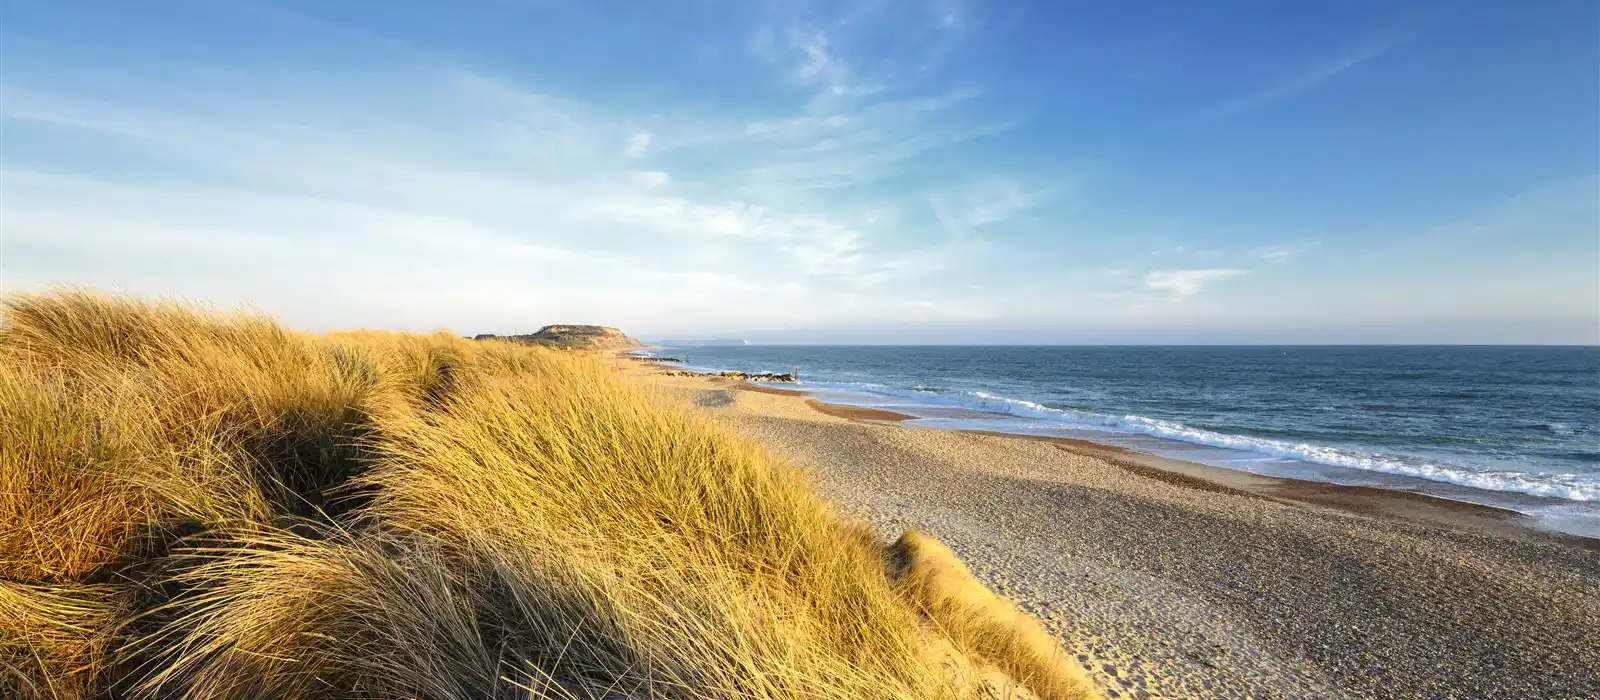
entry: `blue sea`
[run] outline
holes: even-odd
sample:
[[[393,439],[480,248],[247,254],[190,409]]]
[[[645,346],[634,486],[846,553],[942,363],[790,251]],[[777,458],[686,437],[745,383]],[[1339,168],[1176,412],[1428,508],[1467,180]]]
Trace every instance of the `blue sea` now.
[[[806,388],[828,401],[887,408],[920,417],[911,424],[937,428],[980,429],[1087,439],[1211,465],[1273,475],[1408,490],[1514,509],[1534,517],[1553,529],[1600,537],[1600,347],[1338,347],[832,346],[663,347],[656,354],[683,358],[692,369],[797,372]]]

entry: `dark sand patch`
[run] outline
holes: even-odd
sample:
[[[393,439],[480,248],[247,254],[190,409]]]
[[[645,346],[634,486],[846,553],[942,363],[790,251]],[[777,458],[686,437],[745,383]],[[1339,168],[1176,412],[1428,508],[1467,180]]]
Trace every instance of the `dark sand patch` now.
[[[1049,442],[1069,453],[1102,459],[1129,473],[1181,487],[1332,509],[1369,516],[1424,522],[1519,537],[1552,538],[1600,551],[1600,540],[1544,531],[1529,526],[1524,516],[1511,510],[1424,494],[1365,486],[1339,484],[1257,474],[1168,458],[1073,438],[1019,435],[989,431],[967,431],[981,434]]]
[[[693,404],[698,407],[711,408],[726,407],[735,403],[735,396],[730,390],[722,389],[700,391],[693,399]]]
[[[808,399],[806,402],[809,407],[821,413],[837,417],[855,420],[886,421],[898,422],[913,419],[913,416],[886,410],[848,405],[823,403],[814,399]]]
[[[791,396],[802,397],[809,396],[809,393],[803,390],[782,388],[753,384],[746,382],[732,386],[735,389],[752,392],[786,396]]]

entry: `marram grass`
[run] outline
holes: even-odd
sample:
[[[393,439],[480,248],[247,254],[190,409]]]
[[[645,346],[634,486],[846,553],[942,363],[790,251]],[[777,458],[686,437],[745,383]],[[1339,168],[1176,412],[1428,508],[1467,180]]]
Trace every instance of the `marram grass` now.
[[[891,551],[817,498],[803,473],[707,419],[625,380],[602,358],[450,336],[354,332],[320,336],[289,331],[264,317],[66,292],[7,298],[0,334],[0,698],[878,698],[1091,697],[1081,672],[1036,624],[981,588],[942,546],[920,539]]]

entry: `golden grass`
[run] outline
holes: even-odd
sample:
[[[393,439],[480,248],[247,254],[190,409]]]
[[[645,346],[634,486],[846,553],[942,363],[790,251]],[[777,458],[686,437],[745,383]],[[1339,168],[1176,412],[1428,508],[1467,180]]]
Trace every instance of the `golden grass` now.
[[[944,545],[917,530],[906,531],[889,549],[897,567],[897,582],[905,591],[907,600],[913,601],[958,650],[972,657],[992,663],[1015,681],[1043,697],[1062,700],[1098,697],[1082,667],[1066,653],[1040,623],[979,583],[957,556]]]
[[[120,624],[127,620],[124,591],[105,585],[31,585],[0,580],[0,698],[77,698],[90,696],[103,684],[106,667],[103,660]]]
[[[355,332],[315,336],[285,330],[266,318],[68,293],[7,298],[0,350],[0,697],[274,698],[948,698],[988,696],[971,664],[953,666],[929,651],[944,636],[970,658],[1002,669],[1044,697],[1068,697],[1048,638],[1002,639],[1022,627],[1013,614],[985,627],[974,611],[927,598],[953,594],[920,564],[901,577],[876,539],[817,499],[802,473],[701,417],[632,385],[595,357],[451,337]]]
[[[109,563],[165,523],[193,519],[214,523],[241,518],[265,519],[268,510],[239,456],[223,449],[215,442],[172,434],[190,427],[168,423],[174,410],[162,394],[136,376],[108,373],[88,383],[57,367],[7,360],[0,367],[0,524],[0,579],[49,581],[79,577]]]

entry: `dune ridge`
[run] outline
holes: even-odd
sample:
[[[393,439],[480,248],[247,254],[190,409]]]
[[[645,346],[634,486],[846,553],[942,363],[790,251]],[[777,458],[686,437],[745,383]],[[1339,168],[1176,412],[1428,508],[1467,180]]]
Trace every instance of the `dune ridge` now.
[[[995,623],[973,622],[974,608],[947,600],[994,600],[969,576],[930,586],[917,552],[886,548],[867,527],[840,515],[813,492],[808,474],[669,396],[642,388],[596,357],[494,341],[370,332],[315,335],[291,331],[262,316],[69,292],[7,297],[0,350],[0,696],[27,698],[691,698],[1080,698],[1096,693],[1070,673],[1071,657],[1038,633],[1016,642],[1003,638],[1023,621],[1013,609]]]

